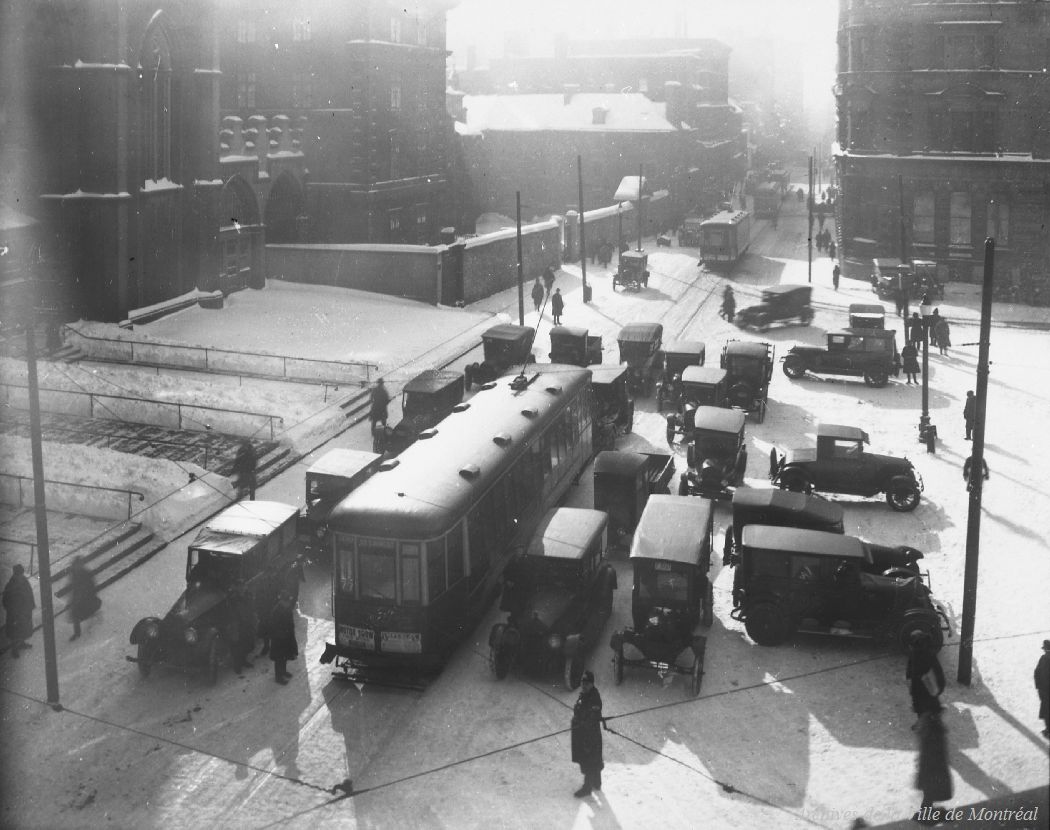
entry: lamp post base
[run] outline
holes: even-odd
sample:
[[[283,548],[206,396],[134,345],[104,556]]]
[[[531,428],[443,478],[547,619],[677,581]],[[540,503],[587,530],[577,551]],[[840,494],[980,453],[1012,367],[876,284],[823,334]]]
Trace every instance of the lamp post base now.
[[[922,416],[918,428],[918,435],[919,441],[925,444],[928,453],[936,453],[937,426],[930,423],[929,416]]]

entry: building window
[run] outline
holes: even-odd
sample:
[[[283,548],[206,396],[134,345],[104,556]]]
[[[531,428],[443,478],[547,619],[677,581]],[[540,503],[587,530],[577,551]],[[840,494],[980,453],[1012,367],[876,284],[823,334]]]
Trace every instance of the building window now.
[[[237,104],[239,109],[251,109],[255,108],[256,72],[237,74]]]
[[[913,202],[913,214],[912,227],[913,239],[915,243],[934,244],[934,206],[935,202],[933,193],[922,193],[915,195]]]
[[[390,107],[391,111],[397,112],[401,110],[402,102],[402,88],[400,83],[392,83],[390,87]]]
[[[401,209],[388,210],[388,222],[389,236],[388,238],[390,242],[396,242],[400,241],[402,237],[401,218],[402,213]]]
[[[240,19],[237,24],[237,42],[242,43],[254,43],[256,39],[255,20]]]
[[[394,17],[390,19],[390,41],[394,43],[402,43],[402,23],[400,17]]]
[[[297,108],[313,108],[313,74],[308,71],[293,72],[292,87],[293,106]]]
[[[975,139],[974,130],[974,112],[954,110],[950,111],[951,138],[951,150],[973,151]]]
[[[390,161],[389,172],[389,180],[395,180],[403,177],[403,167],[401,139],[396,131],[391,131],[389,137],[389,157]]]
[[[940,65],[949,69],[962,69],[995,68],[997,64],[997,44],[995,35],[955,35],[937,39],[942,41],[943,60]]]
[[[428,236],[428,226],[427,207],[425,203],[421,203],[414,206],[415,224],[415,231],[416,241],[424,244]]]
[[[143,102],[142,110],[143,122],[144,179],[156,180],[169,177],[171,173],[172,97],[171,47],[163,28],[156,26],[148,35],[140,67],[140,78]]]
[[[993,238],[1000,247],[1009,244],[1009,205],[993,199],[989,201],[987,208],[987,223],[986,236]]]
[[[953,192],[950,197],[950,236],[949,241],[951,245],[971,245],[971,205],[970,194],[966,192]]]
[[[977,113],[976,132],[976,143],[975,150],[990,153],[996,151],[997,117],[997,113],[993,110],[982,110]]]
[[[310,19],[293,19],[293,41],[310,41],[312,38]]]
[[[927,146],[932,149],[946,149],[948,145],[948,113],[944,107],[932,107],[928,112],[928,139]]]

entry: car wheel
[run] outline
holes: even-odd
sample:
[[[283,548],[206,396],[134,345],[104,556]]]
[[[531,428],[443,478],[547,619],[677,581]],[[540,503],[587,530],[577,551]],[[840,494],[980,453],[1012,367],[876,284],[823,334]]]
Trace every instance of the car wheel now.
[[[706,649],[706,644],[705,642],[697,649],[691,673],[691,677],[690,690],[693,697],[695,697],[699,694],[703,675],[703,666]]]
[[[770,479],[773,479],[778,471],[780,466],[780,459],[775,448],[771,448],[769,454],[769,475]]]
[[[801,378],[805,375],[806,371],[804,364],[798,358],[792,357],[785,358],[782,369],[785,375],[792,379],[797,379]]]
[[[920,493],[916,485],[910,482],[891,483],[889,490],[886,493],[886,501],[893,510],[900,512],[909,512],[915,510],[920,500]]]
[[[707,577],[703,603],[704,601],[701,620],[702,624],[706,627],[710,627],[713,623],[713,585],[711,579]]]
[[[624,662],[623,649],[622,644],[614,652],[613,658],[614,678],[615,684],[618,685],[622,684],[624,673]]]
[[[930,640],[930,648],[935,652],[940,650],[943,645],[943,634],[937,621],[926,619],[906,619],[898,631],[898,641],[902,648],[907,650],[910,646],[913,637],[917,634],[923,634],[928,636]]]
[[[206,666],[208,681],[212,686],[217,683],[219,671],[219,639],[217,636],[212,638],[208,648],[207,662]]]
[[[489,659],[491,671],[496,680],[500,680],[505,679],[509,672],[511,661],[510,649],[501,644],[490,646],[490,654]]]
[[[888,373],[882,370],[875,370],[864,374],[864,380],[867,385],[877,388],[885,387],[888,383],[889,379]]]
[[[137,663],[140,675],[144,678],[148,677],[151,671],[154,648],[149,641],[145,641],[138,644],[137,653]]]
[[[564,682],[565,686],[568,691],[573,691],[579,687],[583,671],[583,660],[581,655],[578,653],[570,657],[566,657],[564,668]]]
[[[805,307],[800,314],[800,320],[802,325],[807,326],[812,322],[814,316],[813,311],[811,307]]]
[[[758,602],[748,609],[745,624],[745,628],[748,635],[757,644],[765,646],[775,646],[780,645],[787,641],[792,633],[792,628],[783,610],[776,604],[772,602]]]
[[[785,489],[794,492],[809,494],[812,490],[812,485],[803,473],[796,471],[789,471],[781,475],[780,485],[781,489]]]

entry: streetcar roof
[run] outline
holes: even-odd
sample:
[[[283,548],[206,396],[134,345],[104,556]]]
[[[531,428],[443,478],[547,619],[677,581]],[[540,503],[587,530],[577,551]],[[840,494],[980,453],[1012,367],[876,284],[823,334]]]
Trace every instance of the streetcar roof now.
[[[576,560],[581,559],[594,542],[606,529],[608,522],[608,516],[605,512],[591,509],[560,507],[547,512],[541,520],[528,545],[526,553],[530,556]]]
[[[722,211],[715,214],[701,223],[701,227],[720,225],[736,225],[741,223],[749,214],[745,211]]]
[[[526,441],[559,415],[563,403],[590,382],[590,371],[578,367],[555,364],[529,364],[524,375],[532,381],[522,389],[511,388],[518,373],[510,373],[485,386],[460,409],[449,416],[394,459],[380,465],[379,470],[335,506],[329,517],[329,526],[335,531],[385,538],[428,539],[441,535],[464,516],[471,504],[487,491],[507,464],[526,450]]]
[[[649,497],[634,534],[630,555],[631,559],[652,559],[695,564],[699,563],[709,536],[714,502],[708,499],[688,496],[654,494]]]

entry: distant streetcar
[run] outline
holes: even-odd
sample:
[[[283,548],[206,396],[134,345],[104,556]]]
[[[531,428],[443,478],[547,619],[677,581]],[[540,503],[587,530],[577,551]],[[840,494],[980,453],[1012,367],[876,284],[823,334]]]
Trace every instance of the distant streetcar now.
[[[505,375],[483,388],[395,459],[390,460],[332,510],[328,523],[333,545],[333,607],[336,643],[327,643],[321,661],[349,673],[359,668],[438,668],[458,642],[469,635],[493,599],[497,583],[513,549],[525,545],[541,517],[559,501],[593,455],[591,371],[566,365],[532,364],[522,376]]]
[[[701,264],[711,269],[731,269],[745,253],[750,243],[751,214],[746,211],[722,211],[701,223],[700,256]]]
[[[782,199],[781,191],[778,185],[767,182],[758,186],[753,196],[755,219],[772,219],[778,216]]]

